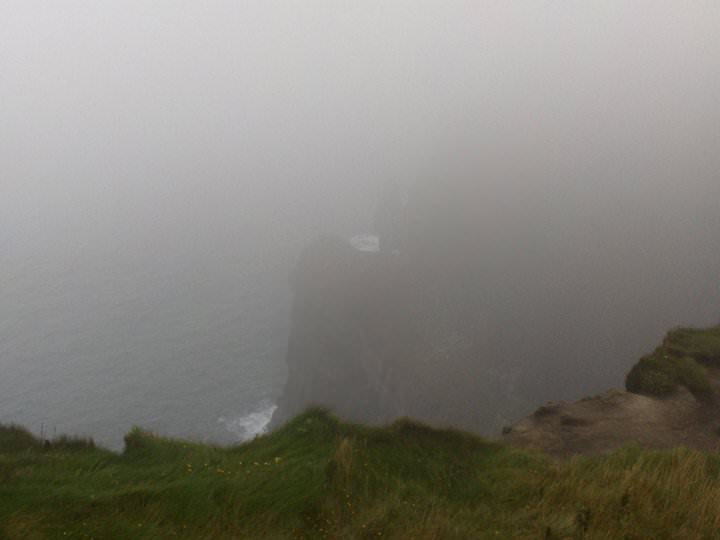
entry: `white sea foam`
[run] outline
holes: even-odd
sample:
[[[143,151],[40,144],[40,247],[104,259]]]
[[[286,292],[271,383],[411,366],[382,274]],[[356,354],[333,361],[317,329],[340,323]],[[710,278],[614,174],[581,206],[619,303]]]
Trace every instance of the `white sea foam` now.
[[[360,234],[362,235],[357,235],[350,238],[349,242],[356,250],[366,252],[379,252],[379,237],[375,235]]]
[[[235,418],[220,417],[217,422],[223,424],[226,430],[236,436],[239,441],[247,441],[265,433],[274,413],[278,406],[267,400],[262,400],[252,412]]]

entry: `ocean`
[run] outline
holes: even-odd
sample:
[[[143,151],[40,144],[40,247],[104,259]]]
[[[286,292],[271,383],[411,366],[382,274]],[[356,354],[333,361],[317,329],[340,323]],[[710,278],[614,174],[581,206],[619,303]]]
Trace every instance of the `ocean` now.
[[[192,211],[183,216],[176,208],[164,217],[143,208],[133,225],[131,208],[117,207],[102,215],[90,215],[87,204],[73,214],[33,216],[5,211],[0,236],[0,423],[17,423],[48,438],[58,433],[93,437],[98,444],[120,451],[124,436],[134,425],[167,436],[226,444],[247,440],[264,431],[286,379],[285,354],[290,325],[291,294],[287,277],[303,248],[320,234],[337,232],[364,213],[363,204],[326,205],[318,212],[311,195],[256,199],[239,197],[237,188],[227,204],[216,203],[214,213],[189,205]]]
[[[208,255],[202,260],[187,254],[168,259],[150,257],[134,261],[93,250],[90,246],[72,253],[45,252],[4,262],[0,286],[0,423],[18,422],[38,434],[66,433],[91,436],[100,444],[116,449],[122,448],[122,435],[135,425],[170,436],[225,443],[243,440],[260,433],[268,420],[285,377],[284,354],[288,330],[287,268],[270,264],[271,269],[242,253]]]

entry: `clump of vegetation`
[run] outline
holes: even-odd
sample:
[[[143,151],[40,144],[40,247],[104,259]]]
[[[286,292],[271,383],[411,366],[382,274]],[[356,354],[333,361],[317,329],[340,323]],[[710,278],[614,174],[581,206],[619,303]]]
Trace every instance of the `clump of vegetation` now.
[[[706,368],[720,368],[720,326],[708,329],[679,328],[668,333],[661,346],[651,354],[644,357],[632,368],[626,379],[626,387],[629,392],[661,397],[672,395],[679,386],[685,386],[698,399],[708,399],[713,395]]]
[[[17,452],[39,448],[42,446],[42,442],[36,438],[28,431],[21,426],[13,425],[4,426],[0,424],[0,448],[4,453]]]
[[[91,449],[95,448],[95,443],[91,438],[77,437],[72,437],[64,435],[56,437],[51,440],[44,440],[36,437],[23,427],[15,425],[4,426],[0,424],[0,451],[7,453],[43,449]]]
[[[219,538],[328,539],[488,539],[713,538],[717,533],[720,510],[712,501],[720,500],[720,457],[689,450],[651,453],[630,447],[604,458],[579,458],[559,463],[539,454],[513,449],[458,431],[435,429],[407,420],[379,429],[343,423],[320,409],[300,415],[275,433],[231,449],[162,438],[136,429],[128,435],[126,451],[119,455],[99,448],[46,446],[19,428],[0,428],[0,539],[52,538],[213,539]]]
[[[652,354],[642,358],[633,368],[628,375],[626,381],[627,390],[636,393],[661,397],[668,396],[674,393],[679,385],[683,385],[697,397],[706,399],[711,393],[711,387],[707,375],[707,370],[692,358],[688,357],[681,358],[670,356],[659,350]]]
[[[720,368],[720,326],[707,329],[685,328],[680,328],[670,331],[667,335],[663,343],[663,347],[670,355],[691,357],[700,363],[707,366]]]

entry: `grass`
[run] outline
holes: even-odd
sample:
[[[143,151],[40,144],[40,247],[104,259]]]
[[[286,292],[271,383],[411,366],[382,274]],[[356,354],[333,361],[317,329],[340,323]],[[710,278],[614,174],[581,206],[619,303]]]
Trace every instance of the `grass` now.
[[[631,392],[660,397],[672,395],[680,385],[684,386],[699,399],[708,399],[713,395],[706,368],[720,368],[720,326],[707,329],[681,328],[670,331],[666,336],[662,345],[651,354],[644,357],[633,367],[626,377],[626,389]]]
[[[662,348],[652,354],[642,358],[631,370],[626,379],[626,390],[636,393],[661,397],[672,395],[680,384],[684,386],[695,396],[703,399],[711,395],[711,386],[707,374],[706,368],[690,357],[676,357],[668,355]]]
[[[581,458],[557,463],[540,454],[513,449],[457,431],[437,430],[406,420],[381,429],[342,423],[322,410],[310,410],[272,434],[234,448],[222,448],[162,438],[136,429],[126,436],[126,450],[119,455],[80,441],[58,440],[47,446],[17,426],[0,428],[0,540],[59,538],[204,539],[242,538],[283,539],[380,539],[656,539],[719,538],[720,527],[720,458],[687,449],[652,453],[629,447],[606,458]]]
[[[720,325],[709,329],[686,328],[680,328],[670,331],[666,337],[663,346],[668,352],[674,356],[688,356],[707,366],[720,368]]]

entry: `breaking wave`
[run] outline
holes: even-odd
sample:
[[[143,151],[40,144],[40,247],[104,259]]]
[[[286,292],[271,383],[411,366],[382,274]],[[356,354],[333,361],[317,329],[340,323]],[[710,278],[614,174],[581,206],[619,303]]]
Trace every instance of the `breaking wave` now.
[[[263,400],[256,409],[249,413],[236,418],[231,418],[219,417],[218,423],[223,424],[226,430],[233,434],[238,440],[242,442],[250,440],[265,433],[274,413],[277,408],[277,405],[267,400]]]

